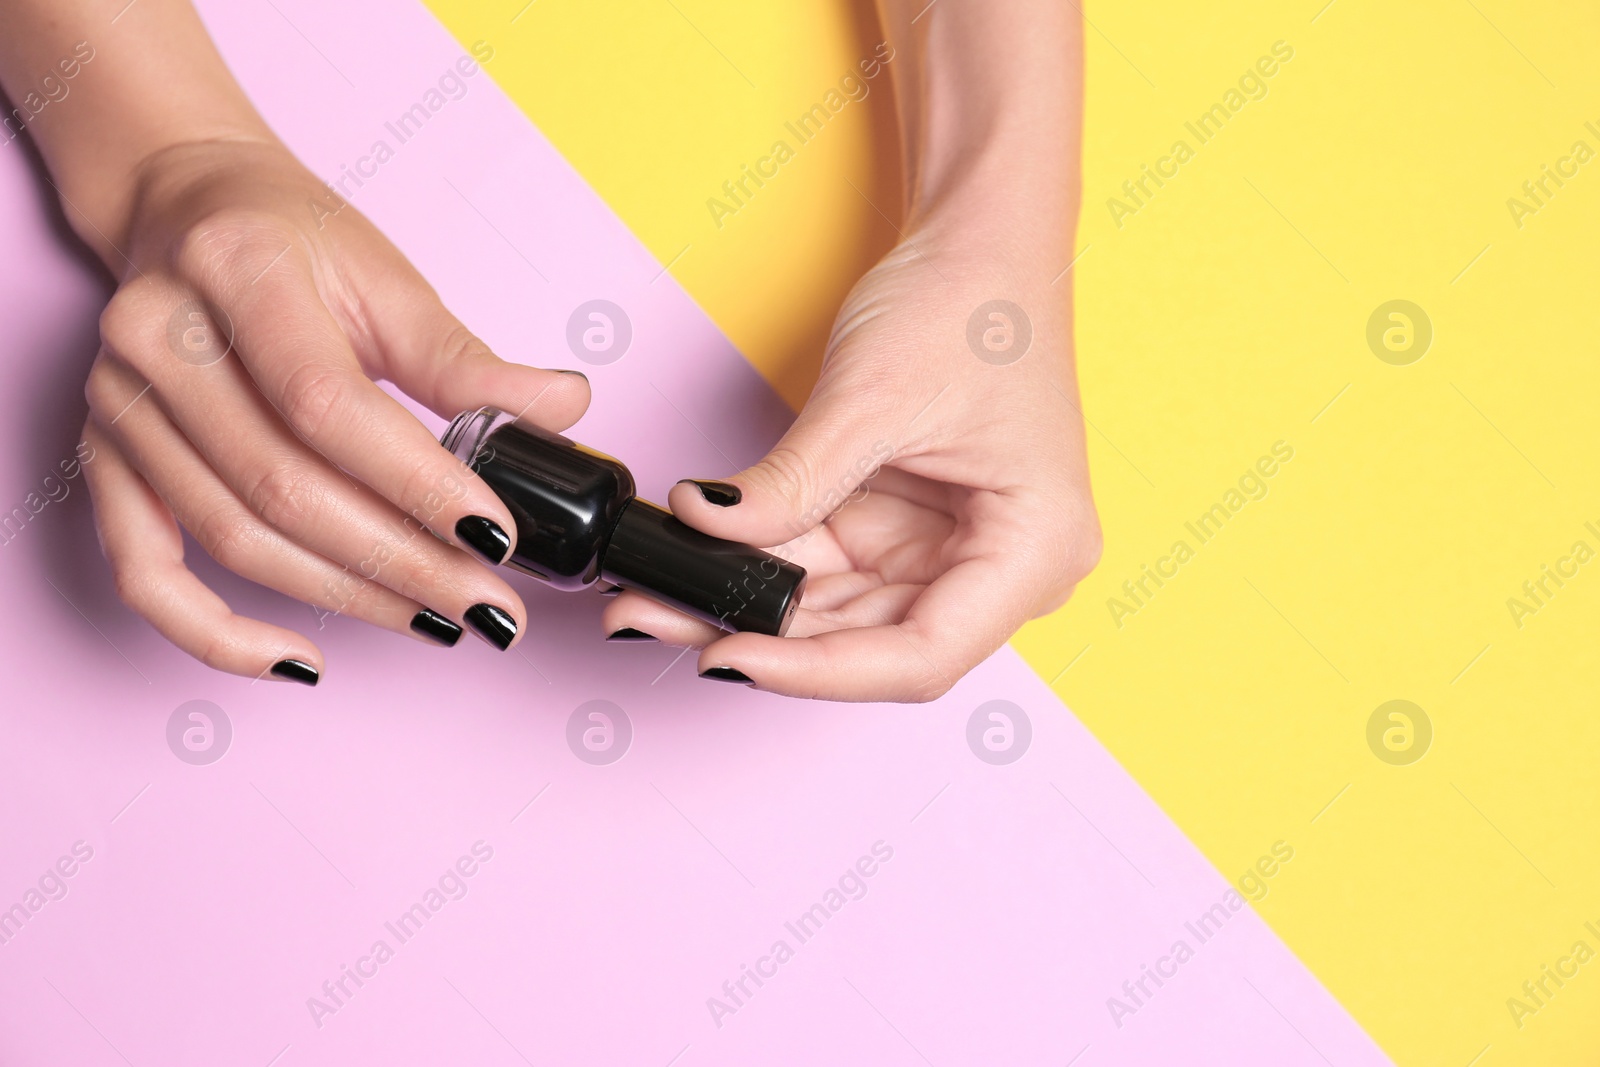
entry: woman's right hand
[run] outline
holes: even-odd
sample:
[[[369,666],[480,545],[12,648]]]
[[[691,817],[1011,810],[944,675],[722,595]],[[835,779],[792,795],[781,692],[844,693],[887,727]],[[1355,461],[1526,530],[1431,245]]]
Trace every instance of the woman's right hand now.
[[[374,381],[386,380],[443,418],[488,403],[555,431],[573,424],[589,403],[585,377],[503,362],[443,307],[437,295],[393,245],[274,141],[243,138],[180,144],[157,152],[136,171],[121,251],[100,249],[121,282],[101,320],[102,346],[87,381],[86,472],[101,542],[122,599],[176,645],[214,668],[240,675],[317,682],[325,661],[314,640],[293,630],[236,614],[185,565],[181,527],[227,569],[313,606],[320,621],[344,614],[407,635],[453,646],[464,624],[501,650],[515,642],[527,618],[519,597],[487,566],[508,556],[515,527],[499,498]]]

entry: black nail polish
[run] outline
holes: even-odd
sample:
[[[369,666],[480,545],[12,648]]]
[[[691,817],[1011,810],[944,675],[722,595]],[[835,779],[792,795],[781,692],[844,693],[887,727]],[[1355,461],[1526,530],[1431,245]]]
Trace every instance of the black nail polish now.
[[[518,630],[517,623],[512,616],[500,608],[487,604],[476,604],[467,610],[464,616],[466,622],[477,634],[502,651],[508,649]]]
[[[510,538],[498,524],[482,516],[467,516],[457,522],[455,529],[458,538],[490,562],[497,565],[504,561],[511,547]]]
[[[699,674],[701,678],[718,680],[747,685],[754,685],[754,681],[746,675],[732,667],[718,666],[709,668]]]
[[[624,627],[610,634],[606,639],[610,641],[653,641],[658,640],[654,636],[633,628]]]
[[[586,588],[602,581],[645,594],[723,629],[783,636],[800,602],[806,580],[805,569],[757,548],[707,535],[681,522],[667,510],[636,496],[633,476],[621,462],[537,427],[517,423],[513,416],[489,407],[459,414],[442,439],[443,446],[468,465],[497,493],[515,522],[516,546],[505,564],[567,590]],[[740,500],[737,488],[717,482],[695,482],[706,498],[728,507]]]
[[[742,499],[742,492],[737,486],[718,481],[689,479],[685,481],[696,486],[702,496],[708,503],[720,507],[729,507],[739,504]]]
[[[310,686],[316,686],[320,678],[318,670],[305,662],[293,659],[285,659],[274,664],[269,672],[280,678],[301,683]]]
[[[430,638],[447,647],[452,647],[456,644],[463,632],[462,628],[449,619],[429,609],[423,609],[414,616],[410,623],[410,629],[417,634]]]

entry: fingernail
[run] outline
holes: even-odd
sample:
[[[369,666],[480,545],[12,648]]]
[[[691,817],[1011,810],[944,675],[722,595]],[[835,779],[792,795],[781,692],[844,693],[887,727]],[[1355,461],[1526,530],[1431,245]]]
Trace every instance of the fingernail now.
[[[273,675],[286,680],[298,682],[310,686],[316,686],[320,678],[318,670],[305,662],[293,659],[285,659],[274,664],[269,672]]]
[[[447,647],[454,647],[462,634],[462,628],[449,619],[429,609],[423,609],[414,616],[410,623],[410,629],[417,634],[430,638]]]
[[[747,685],[755,685],[754,681],[746,675],[732,667],[718,666],[709,668],[699,674],[701,678],[718,680]]]
[[[610,634],[606,639],[610,641],[653,641],[658,640],[652,635],[633,628],[624,627]]]
[[[482,516],[470,515],[459,520],[455,527],[456,534],[459,539],[490,562],[497,565],[504,561],[510,549],[511,543],[510,538],[498,524]]]
[[[710,504],[721,507],[729,507],[739,504],[742,499],[742,491],[736,486],[719,481],[690,479],[685,481],[696,486],[703,498]]]
[[[575,376],[582,378],[585,382],[589,381],[586,374],[577,370],[563,369],[558,371],[558,373]]]
[[[476,604],[467,610],[464,616],[466,622],[480,636],[501,651],[507,650],[518,632],[517,623],[512,616],[500,608],[487,604]]]
[[[612,597],[619,595],[622,591],[622,586],[614,584],[600,587],[598,591],[601,596]]]

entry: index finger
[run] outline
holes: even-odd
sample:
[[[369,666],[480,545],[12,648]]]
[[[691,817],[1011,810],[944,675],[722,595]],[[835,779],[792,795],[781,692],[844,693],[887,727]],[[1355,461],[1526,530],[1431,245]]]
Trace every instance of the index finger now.
[[[207,297],[232,318],[234,348],[258,388],[296,434],[311,447],[443,539],[469,549],[497,565],[511,553],[515,526],[508,511],[490,487],[440,445],[431,432],[397,401],[366,376],[347,337],[319,294],[304,251],[292,242],[256,278],[244,283],[234,278],[201,287]]]

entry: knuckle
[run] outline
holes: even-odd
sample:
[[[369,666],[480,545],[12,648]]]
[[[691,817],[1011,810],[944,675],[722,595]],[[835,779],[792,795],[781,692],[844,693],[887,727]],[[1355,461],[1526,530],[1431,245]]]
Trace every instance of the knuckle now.
[[[928,703],[938,700],[947,694],[953,686],[953,681],[943,673],[931,669],[928,673],[911,693],[910,700],[915,703]]]
[[[132,357],[149,346],[161,324],[152,321],[148,303],[140,292],[137,282],[118,288],[99,315],[99,331],[104,348],[125,358]]]
[[[103,423],[108,423],[118,413],[121,399],[121,390],[113,374],[102,360],[97,359],[85,380],[84,394],[91,416]]]
[[[362,615],[374,601],[377,593],[373,582],[357,571],[344,567],[337,573],[323,578],[321,596],[312,601],[317,606],[334,613]]]
[[[907,691],[901,699],[914,703],[927,703],[943,697],[970,668],[964,664],[966,654],[951,646],[958,638],[941,627],[926,628],[908,620],[901,627],[915,655],[906,661],[906,669],[901,676],[907,684]]]
[[[494,355],[487,345],[463,325],[458,322],[447,333],[441,344],[439,354],[445,364],[454,364],[460,362],[474,362]]]
[[[401,596],[414,602],[426,604],[441,602],[438,590],[456,585],[435,563],[424,560],[408,560],[395,590]]]
[[[308,363],[295,370],[286,382],[283,397],[283,416],[300,435],[314,446],[325,437],[339,411],[345,408],[352,397],[352,382],[348,373],[319,364]]]
[[[317,476],[308,468],[295,464],[283,464],[270,469],[259,479],[247,495],[247,503],[251,510],[270,526],[287,532],[301,529],[315,512],[321,489]]]
[[[250,569],[260,553],[266,531],[257,521],[235,508],[226,507],[217,509],[201,520],[194,531],[195,538],[210,556],[226,569],[241,574]]]
[[[227,672],[233,669],[242,650],[237,640],[227,626],[219,626],[194,653],[195,657],[206,666],[215,670]],[[230,615],[229,622],[234,617]]]
[[[292,240],[281,222],[270,214],[251,210],[228,209],[211,214],[186,230],[176,241],[172,250],[172,265],[184,276],[199,279],[214,279],[238,271],[264,269]]]
[[[450,486],[459,483],[454,470],[448,467],[441,472],[440,465],[430,460],[415,464],[404,476],[399,487],[399,502],[407,517],[406,527],[409,531],[413,522],[427,527],[441,517],[451,499]]]
[[[804,507],[811,503],[815,495],[814,478],[806,461],[797,452],[779,445],[750,472],[758,482],[764,482],[767,489],[795,507]]]
[[[149,569],[124,560],[112,559],[114,589],[119,600],[128,608],[142,617],[148,617],[158,590],[158,584]]]

